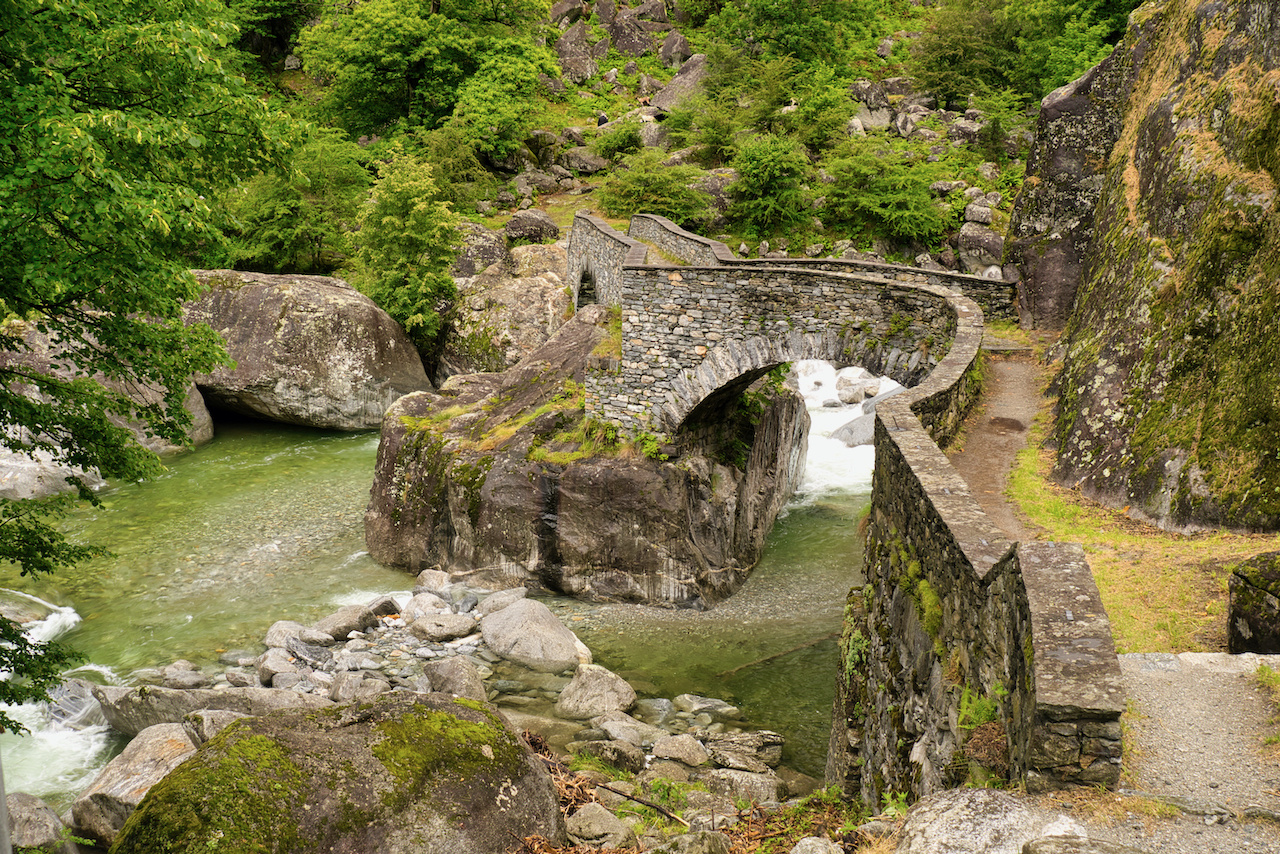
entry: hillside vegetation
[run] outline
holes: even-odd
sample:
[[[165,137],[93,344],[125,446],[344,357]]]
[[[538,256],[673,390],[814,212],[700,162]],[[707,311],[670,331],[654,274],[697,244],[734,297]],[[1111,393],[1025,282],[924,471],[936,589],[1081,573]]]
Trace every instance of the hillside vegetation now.
[[[456,294],[447,272],[459,217],[494,225],[519,202],[511,179],[537,162],[547,140],[584,141],[608,166],[593,174],[571,170],[593,193],[581,203],[618,218],[646,210],[730,239],[850,247],[910,260],[926,252],[956,265],[945,252],[969,198],[937,190],[940,181],[998,192],[1006,209],[1019,183],[1030,105],[1104,55],[1123,28],[1132,0],[1084,0],[1071,4],[960,0],[926,9],[901,0],[867,2],[758,0],[649,0],[632,8],[606,0],[585,5],[577,0],[462,3],[449,0],[377,0],[329,5],[279,0],[227,0],[240,37],[226,52],[287,121],[287,154],[249,181],[226,187],[215,201],[224,242],[207,241],[188,249],[192,266],[342,274],[388,309],[428,353],[447,323]],[[707,55],[708,74],[699,96],[668,111],[636,112],[674,76],[689,52]],[[864,127],[856,122],[869,84],[897,104],[908,98],[924,108],[912,129]],[[625,15],[635,31],[649,34],[650,49],[638,49],[605,24]],[[576,26],[593,54],[565,61],[563,39]],[[970,109],[978,131],[961,141],[948,133],[948,125]],[[660,140],[642,139],[642,119],[659,118]],[[688,44],[673,57],[658,47],[675,33]]]

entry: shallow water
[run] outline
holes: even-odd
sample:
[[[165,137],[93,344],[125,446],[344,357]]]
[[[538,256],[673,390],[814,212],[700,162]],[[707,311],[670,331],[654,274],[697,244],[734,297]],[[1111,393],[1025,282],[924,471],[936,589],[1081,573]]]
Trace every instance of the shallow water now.
[[[71,538],[103,545],[114,553],[46,579],[14,581],[11,586],[67,610],[58,612],[60,639],[85,653],[96,681],[125,681],[136,668],[162,666],[182,657],[206,665],[228,649],[260,650],[260,639],[278,618],[311,622],[343,603],[410,588],[408,574],[376,565],[364,552],[363,521],[377,445],[377,434],[337,434],[238,420],[220,424],[215,442],[168,462],[166,474],[152,481],[115,486],[102,494],[103,507],[82,509],[66,521]],[[707,613],[557,600],[556,606],[604,665],[633,680],[642,695],[671,697],[684,691],[722,697],[741,705],[750,722],[787,735],[790,764],[820,777],[824,760],[834,684],[835,644],[847,591],[859,580],[861,555],[856,523],[869,495],[870,449],[848,449],[814,435],[802,491],[776,526],[760,565],[739,593]],[[104,729],[79,732],[51,727],[35,708],[18,710],[33,734],[0,736],[7,792],[28,791],[63,808],[120,746]],[[830,432],[856,413],[815,409],[815,430]]]

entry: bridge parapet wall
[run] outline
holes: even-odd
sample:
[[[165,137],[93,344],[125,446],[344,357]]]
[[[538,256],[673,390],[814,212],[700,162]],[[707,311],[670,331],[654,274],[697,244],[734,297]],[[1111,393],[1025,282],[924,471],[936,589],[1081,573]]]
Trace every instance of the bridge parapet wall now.
[[[944,414],[963,410],[975,393],[974,370],[979,332],[962,325],[946,360],[925,383],[877,408],[875,475],[865,560],[867,585],[850,593],[852,610],[864,616],[848,622],[840,644],[844,665],[840,671],[827,781],[859,789],[866,804],[878,806],[885,791],[911,792],[916,797],[965,782],[972,772],[965,753],[978,754],[982,736],[968,742],[983,707],[994,709],[1012,777],[1036,792],[1071,784],[1116,786],[1120,770],[1123,693],[1109,625],[1081,547],[1076,544],[1011,544],[985,515],[937,445],[949,441],[959,420]]]
[[[621,277],[624,266],[644,265],[648,249],[645,244],[635,241],[614,229],[601,219],[580,212],[575,215],[567,255],[567,272],[569,284],[572,289],[573,305],[578,306],[580,288],[586,276],[594,285],[598,303],[617,306],[621,299]]]
[[[880,279],[905,283],[926,284],[958,291],[978,303],[987,319],[1018,320],[1016,289],[1012,282],[944,271],[842,258],[811,258],[741,259],[722,242],[688,232],[666,218],[654,215],[642,214],[633,217],[629,229],[630,237],[658,247],[689,264],[731,266],[767,266],[783,269],[801,268],[858,275],[867,274]]]

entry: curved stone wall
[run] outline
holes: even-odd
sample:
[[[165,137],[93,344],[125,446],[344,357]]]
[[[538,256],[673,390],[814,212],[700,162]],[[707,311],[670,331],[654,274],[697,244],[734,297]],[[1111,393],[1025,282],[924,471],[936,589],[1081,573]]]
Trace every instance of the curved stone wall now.
[[[977,724],[985,722],[988,745],[1004,743],[1008,777],[1035,791],[1072,783],[1113,786],[1119,781],[1123,697],[1110,628],[1082,550],[1077,544],[1010,543],[983,512],[943,453],[980,390],[979,356],[984,316],[976,301],[930,281],[887,281],[789,263],[732,260],[723,245],[685,232],[659,217],[636,217],[631,233],[694,266],[636,264],[631,253],[617,274],[623,354],[619,368],[588,377],[588,410],[632,430],[675,430],[703,399],[744,385],[777,362],[810,357],[861,364],[915,387],[877,407],[875,472],[865,560],[866,586],[850,591],[827,777],[877,808],[884,792],[908,792],[917,797],[963,782],[975,772],[967,756]],[[984,751],[983,762],[1001,764]]]

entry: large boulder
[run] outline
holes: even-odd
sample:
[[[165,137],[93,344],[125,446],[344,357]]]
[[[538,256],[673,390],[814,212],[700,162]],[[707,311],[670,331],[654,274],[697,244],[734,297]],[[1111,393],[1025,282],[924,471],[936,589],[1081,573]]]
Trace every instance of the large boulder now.
[[[495,265],[508,270],[512,265],[512,260],[503,234],[475,223],[464,221],[460,226],[462,237],[462,245],[449,272],[455,279],[471,277]]]
[[[897,854],[1021,854],[1025,843],[1045,837],[1083,837],[1088,835],[1081,825],[1066,816],[1029,807],[1008,793],[989,789],[954,789],[941,792],[923,799],[910,808],[901,831]]]
[[[150,727],[163,723],[179,723],[191,712],[204,709],[233,711],[248,715],[260,715],[284,709],[298,708],[317,710],[332,706],[331,700],[312,694],[252,687],[232,688],[223,690],[207,689],[183,690],[149,686],[134,688],[95,685],[92,689],[110,728],[131,737]]]
[[[269,275],[231,271],[197,271],[197,276],[209,290],[185,308],[186,321],[206,323],[223,336],[235,368],[221,368],[196,380],[211,404],[245,414],[283,422],[339,430],[358,430],[377,426],[390,403],[408,392],[430,388],[421,359],[401,327],[373,302],[340,279],[312,276]]]
[[[7,795],[6,801],[11,845],[18,851],[38,850],[46,854],[77,854],[77,846],[66,837],[66,829],[59,817],[44,801],[30,794],[19,792]]]
[[[510,243],[547,243],[559,239],[560,230],[548,214],[538,209],[528,209],[515,213],[504,227],[505,236]]]
[[[237,722],[203,745],[192,758],[153,788],[117,838],[114,854],[153,854],[158,851],[194,851],[216,838],[219,850],[286,850],[300,854],[364,854],[370,852],[433,854],[504,852],[518,839],[537,834],[557,844],[565,839],[557,792],[544,765],[495,711],[481,703],[456,701],[442,695],[400,692],[339,709],[330,714],[284,713]]]
[[[416,572],[439,566],[495,589],[519,584],[587,597],[695,605],[718,602],[740,585],[763,550],[765,535],[798,481],[808,421],[801,398],[788,392],[773,398],[755,428],[744,468],[727,465],[698,443],[685,450],[654,448],[651,454],[590,453],[573,431],[585,428],[581,388],[588,365],[606,359],[609,319],[604,306],[586,305],[544,345],[501,376],[455,377],[441,389],[448,395],[410,394],[395,404],[385,420],[366,523],[366,543],[374,560]],[[723,423],[720,413],[708,410],[709,425]]]
[[[702,93],[710,71],[706,54],[694,54],[684,61],[679,71],[668,83],[662,91],[653,96],[650,103],[655,107],[667,112],[680,108]]]
[[[516,247],[509,252],[509,265],[495,264],[476,276],[456,280],[460,296],[459,305],[441,360],[442,373],[451,374],[506,370],[545,344],[564,323],[572,308],[572,299],[565,287],[566,249],[562,243],[548,245],[536,244]]]
[[[103,768],[90,787],[75,800],[71,806],[72,824],[77,834],[84,836],[105,847],[110,847],[121,829],[149,790],[196,751],[182,724],[172,723],[151,726],[139,733],[122,752]]]
[[[610,165],[609,160],[593,152],[585,146],[576,146],[564,150],[559,157],[558,164],[564,168],[581,175],[590,175],[608,169]]]
[[[481,619],[480,627],[485,642],[493,652],[505,658],[540,672],[560,672],[575,667],[578,663],[577,639],[543,603],[529,599],[522,599]]]
[[[93,489],[106,484],[98,473],[67,465],[59,453],[35,449],[29,454],[0,447],[0,499],[39,499],[73,489],[67,477],[78,477]],[[0,353],[0,367],[65,379],[79,375],[66,364],[69,349],[48,334],[39,331],[34,324],[11,320],[4,323],[4,333],[21,341],[13,348]],[[212,418],[195,383],[191,381],[182,405],[191,421],[186,436],[189,445],[205,444],[213,438]],[[163,404],[164,396],[160,389],[151,385],[127,383],[97,375],[93,378],[111,391],[121,393],[139,407]],[[159,436],[150,435],[143,423],[113,414],[111,421],[130,430],[139,444],[157,454],[172,454],[187,449],[187,444],[175,444]],[[25,443],[50,438],[26,431],[13,433],[13,437]],[[36,400],[39,396],[29,385],[23,393]]]
[[[556,705],[556,714],[563,718],[587,720],[614,711],[625,712],[635,704],[637,698],[634,690],[628,682],[602,666],[591,664],[579,665],[572,680],[562,691]]]

